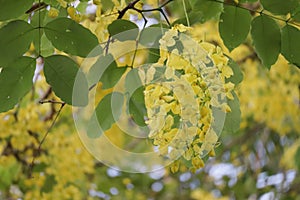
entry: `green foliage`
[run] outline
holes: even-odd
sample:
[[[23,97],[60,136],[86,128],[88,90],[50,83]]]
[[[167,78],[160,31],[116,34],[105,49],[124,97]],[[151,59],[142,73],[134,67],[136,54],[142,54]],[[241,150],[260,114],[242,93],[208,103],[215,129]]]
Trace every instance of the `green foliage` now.
[[[114,87],[120,79],[125,72],[127,68],[128,67],[118,67],[118,66],[114,58],[111,54],[107,54],[109,55],[101,55],[93,65],[89,71],[88,75],[89,85],[91,86],[99,81],[102,82],[102,89],[108,89]]]
[[[200,23],[203,23],[213,18],[215,18],[219,16],[223,10],[223,4],[209,0],[199,0],[195,1],[192,7],[193,7],[193,11],[195,14],[196,19],[199,20]]]
[[[296,152],[295,155],[295,163],[298,169],[300,170],[300,147],[299,147]]]
[[[34,0],[19,1],[7,0],[0,0],[0,21],[8,20],[10,19],[14,19],[24,14],[32,5],[34,1]]]
[[[254,46],[259,57],[264,65],[265,66],[269,68],[277,61],[278,56],[280,52],[281,44],[281,35],[279,27],[275,21],[267,16],[262,15],[257,17],[252,21],[251,28],[251,34],[253,41]]]
[[[229,58],[228,64],[231,68],[233,72],[233,76],[229,77],[231,78],[226,79],[226,82],[231,82],[235,84],[237,86],[238,84],[242,82],[243,78],[243,74],[239,65],[231,58]]]
[[[299,5],[299,1],[297,0],[284,0],[286,1],[278,0],[260,0],[260,1],[263,6],[263,8],[275,14],[284,15],[290,12],[296,7]]]
[[[282,41],[281,52],[289,62],[298,66],[299,68],[300,66],[300,59],[299,55],[300,49],[300,43],[299,39],[300,35],[300,31],[299,29],[295,27],[290,25],[286,25],[282,30],[282,34],[281,39]]]
[[[91,51],[98,45],[98,40],[94,34],[89,30],[80,25],[74,21],[70,19],[66,18],[58,18],[46,24],[44,30],[47,37],[52,43],[54,47],[60,50],[73,55],[77,55],[83,57],[88,56]]]
[[[298,23],[300,20],[300,6],[297,7],[297,8],[293,10],[292,15],[292,19],[297,21]]]
[[[95,111],[100,128],[104,131],[110,129],[113,124],[118,120],[121,114],[124,101],[124,97],[122,93],[116,92],[112,92],[114,93],[110,93],[103,97],[103,98],[99,103],[96,108]]]
[[[74,6],[73,0],[47,0],[43,1],[59,11],[59,16],[53,19],[49,14],[49,10],[44,7],[29,14],[24,13],[38,1],[28,0],[19,1],[0,0],[0,112],[5,112],[20,104],[13,112],[1,113],[0,136],[0,199],[96,199],[101,192],[97,192],[92,196],[95,189],[110,194],[112,198],[139,199],[212,199],[212,195],[206,191],[216,190],[219,194],[237,199],[260,198],[262,194],[273,190],[282,199],[295,199],[298,193],[299,177],[294,178],[296,189],[290,186],[285,178],[286,187],[277,185],[258,188],[257,184],[263,174],[285,173],[281,164],[284,148],[289,149],[289,144],[298,138],[299,127],[295,122],[298,118],[298,98],[299,82],[296,76],[300,66],[300,46],[299,37],[300,8],[298,0],[245,0],[233,1],[211,0],[139,1],[134,8],[130,6],[130,0],[122,1],[105,0],[94,2],[98,9],[88,14],[84,10],[92,4],[86,0],[81,0],[78,7],[74,8],[74,16],[68,16],[67,7]],[[167,50],[182,53],[188,48],[180,39],[184,26],[174,26],[170,35],[164,35],[171,28],[161,19],[162,14],[174,24],[191,25],[186,33],[196,37],[198,41],[216,44],[223,47],[222,40],[230,52],[242,44],[243,49],[227,55],[236,55],[223,68],[218,65],[220,72],[223,70],[228,73],[222,81],[231,82],[241,98],[232,92],[234,99],[227,102],[230,108],[226,115],[223,132],[222,145],[216,148],[217,158],[209,160],[209,167],[192,175],[187,172],[185,167],[192,168],[196,161],[192,159],[195,153],[187,152],[180,166],[173,165],[179,173],[171,176],[167,171],[160,179],[148,178],[153,175],[134,175],[121,173],[115,178],[109,177],[107,170],[87,154],[82,154],[81,144],[71,127],[70,110],[63,114],[51,139],[39,151],[37,147],[47,129],[49,122],[58,114],[56,104],[41,108],[37,102],[42,98],[56,100],[52,92],[64,102],[73,106],[86,106],[89,99],[89,86],[97,86],[98,82],[102,82],[100,102],[92,112],[95,118],[88,122],[88,138],[97,138],[110,129],[114,134],[108,134],[114,142],[123,145],[130,150],[136,141],[129,142],[120,135],[113,125],[119,120],[126,103],[126,110],[137,125],[149,128],[145,100],[146,88],[140,79],[137,66],[142,62],[187,66],[186,61],[164,54],[160,46],[163,41],[167,43]],[[126,40],[134,40],[148,49],[144,52],[140,51],[123,59],[112,57],[120,49],[109,48]],[[213,182],[211,170],[216,162],[232,163],[238,173],[234,183],[229,176]],[[172,119],[170,123],[171,129],[180,128],[182,112],[175,113],[177,104],[170,92],[156,97],[174,110],[167,113]],[[139,31],[138,26],[128,18],[137,14],[142,23],[143,17],[160,23]],[[287,153],[294,166],[286,168],[298,171],[300,167],[300,148],[296,146],[292,154]],[[40,175],[39,179],[30,180],[25,177],[24,173],[34,155],[38,159],[33,169],[34,175]],[[45,77],[48,85],[33,79],[37,57],[44,65],[43,71],[37,71],[37,77]],[[89,70],[81,70],[80,65],[85,58],[99,56],[96,62]],[[158,67],[153,76],[153,81],[164,80],[168,71]],[[119,81],[125,85],[125,94],[118,92],[106,93],[112,90]],[[204,23],[210,20],[219,23],[219,32],[214,32]],[[220,63],[225,63],[226,58],[218,56],[220,49],[210,56]],[[194,92],[206,88],[204,83],[194,81],[193,85]],[[188,72],[179,69],[175,72],[188,79],[194,79]],[[163,189],[158,192],[151,189],[154,183],[163,183]],[[272,69],[267,73],[262,69],[257,68],[261,63],[266,67]],[[166,141],[174,136],[156,138],[156,142]],[[204,131],[202,136],[197,135],[196,140],[207,141]],[[190,150],[196,153],[200,146],[192,144]],[[116,197],[111,191],[112,187],[117,188],[119,193]],[[50,94],[43,94],[46,87],[51,87]],[[299,67],[288,66],[280,54],[290,63]],[[199,102],[209,99],[205,92]],[[126,13],[121,16],[120,11],[126,8]],[[32,89],[32,96],[24,96]],[[191,175],[188,180],[181,181],[187,175]],[[88,82],[83,72],[88,71]],[[278,59],[279,65],[272,68]],[[128,63],[134,64],[129,70]],[[124,89],[118,85],[117,91]],[[251,40],[248,34],[251,27]],[[75,169],[72,175],[70,166]],[[160,6],[166,1],[168,5]],[[14,162],[6,162],[9,158]],[[148,74],[145,79],[152,77]]]
[[[245,3],[253,3],[259,1],[257,0],[241,0],[238,2]]]
[[[9,163],[8,166],[5,167],[0,165],[0,188],[1,190],[5,190],[9,188],[13,182],[16,177],[16,176],[19,172],[21,168],[19,164],[16,162],[11,162],[13,163]]]
[[[241,117],[241,113],[239,100],[235,92],[233,92],[234,99],[232,100],[228,100],[228,102],[227,102],[231,109],[231,112],[227,113],[226,116],[224,124],[224,127],[222,131],[223,133],[228,134],[236,133],[240,128]]]
[[[0,76],[0,85],[3,87],[0,87],[0,112],[3,112],[12,109],[19,101],[32,87],[32,81],[35,69],[36,64],[35,59],[28,57],[21,57],[11,63],[5,68],[1,71]]]
[[[144,126],[146,126],[145,119],[147,116],[147,112],[145,104],[144,92],[145,88],[144,86],[141,86],[135,90],[129,99],[129,113],[130,113],[132,118],[136,124],[143,127]]]
[[[0,53],[0,66],[2,67],[6,67],[9,62],[11,62],[17,58],[22,56],[29,48],[31,42],[32,42],[34,35],[34,30],[32,26],[26,22],[21,20],[17,20],[9,23],[5,26],[0,29],[0,48],[1,46]]]
[[[175,21],[174,24],[181,24],[188,25],[188,22],[191,26],[192,25],[196,23],[203,23],[209,20],[214,18],[218,18],[220,14],[223,10],[223,4],[216,2],[208,0],[200,0],[196,1],[186,1],[187,7],[187,11],[186,16],[183,17]],[[178,3],[181,4],[180,0]]]
[[[102,89],[106,89],[114,87],[116,84],[120,79],[125,72],[127,68],[125,67],[118,67],[117,62],[116,64],[115,60],[111,54],[109,54],[105,56],[100,56],[96,63],[93,65],[90,71],[90,78],[91,78],[95,77],[96,79],[101,76],[100,80],[96,80],[93,82],[97,82],[99,81],[103,83],[102,85]]]
[[[241,9],[237,7],[229,6],[225,6],[224,8],[224,12],[221,14],[219,24],[219,31],[222,38],[227,48],[231,51],[245,41],[250,29],[251,17],[249,11]]]
[[[42,188],[41,187],[41,192],[47,193],[51,192],[53,188],[57,182],[55,179],[55,176],[51,175],[52,176],[47,176],[44,184]]]
[[[132,40],[136,40],[137,36],[138,36],[139,32],[138,26],[134,23],[130,21],[122,19],[118,19],[114,21],[108,26],[108,31],[110,35],[114,38],[119,40],[120,41]]]
[[[53,90],[57,96],[61,98],[65,103],[75,106],[85,106],[88,101],[88,86],[87,81],[84,74],[80,70],[78,64],[70,58],[65,56],[59,55],[53,55],[45,58],[44,69],[45,76],[48,83],[52,86]],[[73,96],[73,88],[77,86],[80,87],[80,95],[79,93],[74,100]]]
[[[46,36],[43,29],[36,29],[38,30],[34,31],[34,36],[33,43],[36,53],[36,54],[40,54],[42,56],[46,57],[52,55],[54,52],[54,48],[52,44]],[[35,27],[43,26],[54,19],[47,17],[47,11],[45,10],[40,11],[40,12],[33,15],[30,21],[30,24],[34,27]]]
[[[128,101],[127,105],[129,106],[127,109],[131,116],[134,122],[138,125],[143,127],[146,126],[145,119],[147,115],[147,110],[146,110],[144,94],[145,86],[142,85],[138,72],[138,69],[131,69],[126,76],[125,81],[125,86],[126,94],[128,97]]]

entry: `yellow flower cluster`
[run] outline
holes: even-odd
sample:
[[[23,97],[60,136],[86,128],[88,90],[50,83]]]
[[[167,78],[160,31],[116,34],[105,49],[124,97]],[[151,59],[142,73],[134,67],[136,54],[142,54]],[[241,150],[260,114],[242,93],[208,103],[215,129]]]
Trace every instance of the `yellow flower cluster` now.
[[[243,121],[241,125],[243,129],[248,126],[249,120],[252,118],[256,122],[264,124],[281,135],[285,135],[293,131],[300,134],[300,124],[299,105],[300,99],[299,92],[300,78],[299,80],[300,71],[297,67],[289,65],[287,61],[281,56],[280,56],[276,64],[268,71],[264,70],[257,61],[247,60],[245,64],[252,67],[245,67],[245,76],[244,80],[240,86],[240,91],[239,91]]]
[[[154,145],[158,147],[160,154],[171,160],[176,160],[170,167],[172,172],[176,172],[179,168],[182,159],[186,163],[190,163],[190,170],[194,171],[204,166],[203,157],[208,153],[214,156],[214,148],[217,142],[218,138],[216,131],[212,126],[214,120],[213,107],[218,108],[226,113],[231,111],[230,107],[226,104],[226,99],[233,99],[231,92],[234,87],[233,83],[225,83],[225,79],[230,77],[234,73],[227,64],[228,58],[224,56],[220,48],[208,43],[197,43],[192,40],[182,33],[188,29],[182,26],[178,26],[167,32],[160,41],[161,56],[159,62],[152,65],[145,70],[139,72],[142,82],[146,85],[145,94],[145,101],[148,117],[147,123],[150,130],[149,136],[153,141]]]

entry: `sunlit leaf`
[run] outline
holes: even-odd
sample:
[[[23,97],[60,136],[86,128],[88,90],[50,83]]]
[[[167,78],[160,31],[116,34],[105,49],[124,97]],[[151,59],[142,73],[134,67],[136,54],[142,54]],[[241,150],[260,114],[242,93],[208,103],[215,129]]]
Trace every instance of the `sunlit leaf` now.
[[[269,17],[265,16],[266,15],[262,15],[257,17],[252,21],[251,28],[251,35],[253,40],[253,44],[259,57],[262,61],[265,66],[269,68],[277,61],[278,56],[280,52],[281,44],[281,35],[279,27],[275,21]]]
[[[8,65],[8,67],[3,69],[0,74],[0,112],[4,112],[13,108],[23,96],[29,92],[32,87],[33,81],[32,81],[34,74],[36,63],[34,58],[26,57],[21,57],[16,60]]]
[[[251,17],[249,11],[237,7],[231,6],[225,6],[224,8],[224,12],[221,14],[219,24],[219,30],[222,40],[223,38],[224,43],[229,50],[231,51],[242,43],[246,38],[248,34],[250,29]]]
[[[70,54],[79,56],[84,57],[88,56],[91,51],[98,45],[98,40],[96,36],[88,29],[68,18],[58,18],[46,24],[44,30],[47,37],[52,43],[54,47],[60,50]]]
[[[44,71],[47,82],[51,85],[54,92],[59,97],[65,102],[70,105],[77,106],[85,106],[88,101],[88,86],[87,81],[84,74],[79,68],[78,64],[70,58],[65,56],[59,55],[55,55],[45,58]],[[76,97],[72,98],[74,94],[72,93],[76,91]]]
[[[295,27],[290,25],[286,25],[282,30],[282,38],[281,36],[282,43],[281,48],[281,52],[286,59],[291,63],[295,64],[296,65],[300,68],[300,58],[299,54],[300,50],[300,39],[299,41],[300,35],[300,30]]]
[[[5,26],[0,29],[0,66],[2,67],[6,67],[8,63],[21,56],[28,50],[31,42],[32,42],[34,35],[33,27],[25,21],[17,20],[9,23]]]

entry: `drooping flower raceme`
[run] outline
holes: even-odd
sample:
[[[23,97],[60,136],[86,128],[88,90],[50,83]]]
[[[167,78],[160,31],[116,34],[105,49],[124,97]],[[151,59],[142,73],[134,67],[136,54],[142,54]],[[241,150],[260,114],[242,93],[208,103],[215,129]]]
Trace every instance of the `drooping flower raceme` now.
[[[228,58],[222,52],[221,48],[205,42],[198,43],[182,32],[188,29],[178,26],[166,32],[160,41],[160,60],[156,63],[151,65],[140,74],[143,83],[146,85],[144,93],[148,117],[147,123],[150,130],[149,137],[153,140],[153,144],[158,147],[159,153],[167,159],[175,161],[171,166],[171,171],[176,172],[179,168],[179,164],[183,162],[193,171],[204,166],[203,157],[209,153],[214,156],[214,148],[217,144],[218,136],[221,132],[226,113],[232,111],[227,103],[227,99],[233,99],[231,92],[235,86],[232,82],[225,83],[225,79],[233,75],[233,72],[228,65]]]

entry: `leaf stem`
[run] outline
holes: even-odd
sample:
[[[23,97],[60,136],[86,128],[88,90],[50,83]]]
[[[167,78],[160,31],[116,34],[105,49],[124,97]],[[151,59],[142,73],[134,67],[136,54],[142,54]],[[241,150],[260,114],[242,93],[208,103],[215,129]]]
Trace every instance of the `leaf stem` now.
[[[182,0],[183,7],[186,19],[188,27],[190,27],[190,21],[188,16],[186,7],[185,0]]]

